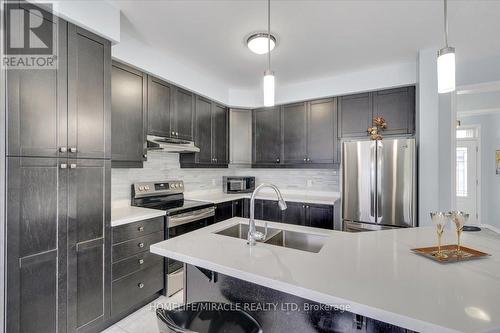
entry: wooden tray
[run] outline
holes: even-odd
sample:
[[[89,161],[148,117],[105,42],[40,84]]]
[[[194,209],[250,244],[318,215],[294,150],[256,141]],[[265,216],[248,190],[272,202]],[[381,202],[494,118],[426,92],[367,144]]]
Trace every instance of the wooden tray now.
[[[482,258],[490,256],[490,254],[466,247],[462,246],[460,247],[461,251],[461,255],[457,255],[456,251],[457,249],[457,245],[441,245],[441,252],[447,257],[438,257],[437,254],[438,246],[431,247],[419,248],[411,249],[411,251],[424,256],[435,261],[442,263],[458,262],[463,261]]]

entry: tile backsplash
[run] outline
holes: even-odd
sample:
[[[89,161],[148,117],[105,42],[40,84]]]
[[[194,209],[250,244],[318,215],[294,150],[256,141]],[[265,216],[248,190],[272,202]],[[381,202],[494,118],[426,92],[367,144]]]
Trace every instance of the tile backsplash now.
[[[312,169],[258,169],[235,167],[231,167],[227,169],[181,169],[178,154],[153,151],[149,151],[147,161],[142,169],[112,169],[112,200],[130,200],[131,183],[145,181],[156,181],[170,179],[180,179],[184,181],[186,191],[217,190],[222,189],[222,177],[226,175],[255,176],[257,184],[265,182],[273,183],[282,189],[301,189],[313,191],[339,191],[339,183],[338,170]]]

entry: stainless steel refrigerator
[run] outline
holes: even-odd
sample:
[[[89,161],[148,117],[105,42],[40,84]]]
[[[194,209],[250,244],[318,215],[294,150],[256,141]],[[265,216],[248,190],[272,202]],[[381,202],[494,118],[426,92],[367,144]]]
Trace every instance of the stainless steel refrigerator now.
[[[397,139],[384,139],[380,141],[352,141],[344,142],[342,155],[343,181],[342,203],[343,207],[343,230],[354,232],[403,227],[413,227],[417,225],[416,220],[416,156],[415,139],[409,138],[399,138]]]

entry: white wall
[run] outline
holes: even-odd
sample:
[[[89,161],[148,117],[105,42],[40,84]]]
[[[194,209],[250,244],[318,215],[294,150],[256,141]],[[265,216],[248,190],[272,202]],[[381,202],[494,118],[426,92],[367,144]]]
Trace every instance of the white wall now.
[[[106,1],[70,0],[28,0],[31,2],[41,4],[51,4],[54,14],[68,21],[86,29],[94,33],[115,43],[120,42],[120,10],[115,7]]]

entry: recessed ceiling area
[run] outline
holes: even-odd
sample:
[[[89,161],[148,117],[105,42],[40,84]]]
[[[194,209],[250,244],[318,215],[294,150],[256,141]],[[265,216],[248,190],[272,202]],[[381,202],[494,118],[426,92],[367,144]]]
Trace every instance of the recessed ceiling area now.
[[[426,0],[406,1],[329,1],[271,0],[271,33],[278,35],[277,47],[272,51],[272,68],[276,75],[278,86],[323,78],[394,63],[415,62],[418,50],[433,47],[437,49],[443,46],[443,1]],[[251,33],[267,30],[266,0],[242,0],[138,1],[112,0],[112,4],[122,10],[122,33],[132,36],[161,52],[175,58],[189,66],[201,68],[234,89],[260,89],[266,64],[266,55],[256,55],[247,48],[246,39]],[[449,44],[456,47],[457,63],[470,59],[500,54],[500,43],[496,43],[500,29],[500,1],[457,1],[449,1]]]

